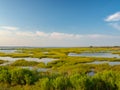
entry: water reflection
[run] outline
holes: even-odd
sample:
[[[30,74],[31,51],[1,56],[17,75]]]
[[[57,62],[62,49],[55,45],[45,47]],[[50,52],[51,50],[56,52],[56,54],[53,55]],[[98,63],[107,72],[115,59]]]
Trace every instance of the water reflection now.
[[[89,76],[93,76],[95,73],[94,69],[90,69],[92,70],[86,74]]]
[[[113,58],[120,58],[120,55],[116,54],[108,53],[101,53],[103,52],[95,53],[91,53],[85,52],[83,53],[78,54],[74,53],[69,53],[68,56],[78,56],[91,57],[100,57]]]
[[[7,53],[13,53],[17,51],[18,50],[2,50],[1,48],[0,52]]]
[[[37,70],[39,72],[45,72],[49,70],[50,69],[44,68],[39,68],[28,66],[23,66],[19,68],[25,68],[31,70]]]
[[[47,58],[41,58],[43,59],[35,58],[29,58],[31,57],[25,58],[18,58],[6,57],[0,57],[0,60],[3,60],[10,61],[0,65],[7,65],[13,63],[14,61],[23,59],[27,61],[31,61],[42,62],[46,64],[54,60],[55,60],[57,59]]]
[[[108,61],[93,61],[95,62],[90,62],[85,64],[102,64],[106,63],[110,65],[110,66],[119,65],[120,65],[120,62],[116,61],[113,62],[112,60],[112,62]]]

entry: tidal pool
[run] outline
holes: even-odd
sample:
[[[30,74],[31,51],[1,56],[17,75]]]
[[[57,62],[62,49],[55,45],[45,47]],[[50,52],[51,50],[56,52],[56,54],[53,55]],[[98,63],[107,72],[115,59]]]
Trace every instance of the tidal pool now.
[[[120,65],[120,62],[116,61],[112,62],[114,61],[93,61],[95,62],[84,63],[87,64],[102,64],[106,63],[110,65],[110,66],[119,65]]]
[[[108,53],[98,52],[100,53],[93,53],[86,52],[78,54],[74,53],[69,53],[68,56],[76,56],[89,57],[100,57],[113,58],[120,58],[120,55],[116,54]]]
[[[88,57],[97,57],[110,58],[120,58],[120,55],[116,54],[113,54],[109,52],[106,53],[102,52],[93,53],[87,52],[82,53],[78,54],[74,53],[69,53],[68,56],[75,56]],[[93,61],[95,62],[84,63],[87,64],[102,64],[107,63],[112,66],[115,65],[120,65],[120,62],[118,61]],[[91,73],[92,73],[92,72],[91,71]]]
[[[23,66],[19,68],[25,68],[31,70],[37,70],[39,72],[45,72],[50,69],[44,68],[39,68],[28,66]]]
[[[46,64],[49,62],[54,61],[52,60],[56,60],[57,59],[47,58],[41,58],[43,59],[35,58],[29,58],[31,57],[23,58],[18,58],[6,57],[0,57],[0,60],[4,60],[9,61],[0,65],[7,65],[13,63],[14,61],[23,59],[27,61],[31,61],[42,62]]]
[[[90,69],[92,70],[86,74],[89,76],[93,76],[95,74],[94,69]]]
[[[18,50],[6,50],[8,49],[4,50],[6,49],[1,49],[0,52],[7,53],[13,53],[17,51]]]

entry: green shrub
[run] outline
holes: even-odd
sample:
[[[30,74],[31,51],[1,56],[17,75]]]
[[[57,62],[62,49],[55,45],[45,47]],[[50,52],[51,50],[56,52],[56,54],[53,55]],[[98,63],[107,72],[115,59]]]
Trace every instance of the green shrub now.
[[[0,69],[0,82],[7,83],[9,83],[7,84],[11,83],[11,77],[10,70],[8,68],[2,67]]]
[[[17,84],[23,85],[28,84],[33,84],[36,80],[36,76],[38,75],[35,76],[32,71],[28,70],[29,69],[25,69],[17,68],[19,69],[15,69],[11,71],[11,78],[12,84],[18,85]]]

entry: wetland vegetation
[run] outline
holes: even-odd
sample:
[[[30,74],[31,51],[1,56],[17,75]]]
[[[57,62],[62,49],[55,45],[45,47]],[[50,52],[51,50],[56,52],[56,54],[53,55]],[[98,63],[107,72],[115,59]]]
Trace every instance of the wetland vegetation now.
[[[17,90],[120,90],[120,58],[118,57],[114,57],[115,56],[120,56],[120,48],[118,47],[74,47],[70,48],[18,48],[14,49],[14,51],[5,50],[1,49],[0,52],[0,65],[1,63],[0,70],[0,90],[15,90],[17,87]],[[82,53],[86,53],[91,55],[93,56],[87,55],[81,56]],[[106,52],[114,56],[112,57],[108,55],[106,58]],[[70,54],[70,53],[79,54],[75,56],[71,55]],[[97,57],[93,55],[92,54],[97,54],[97,53],[101,55],[97,55]],[[102,55],[104,56],[99,56]]]

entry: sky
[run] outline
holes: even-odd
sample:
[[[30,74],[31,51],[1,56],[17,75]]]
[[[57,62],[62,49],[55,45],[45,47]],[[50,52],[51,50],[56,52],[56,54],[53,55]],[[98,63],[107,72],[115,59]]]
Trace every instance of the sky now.
[[[120,0],[68,0],[0,0],[0,46],[26,46],[47,47],[70,47],[89,46],[120,46]]]

